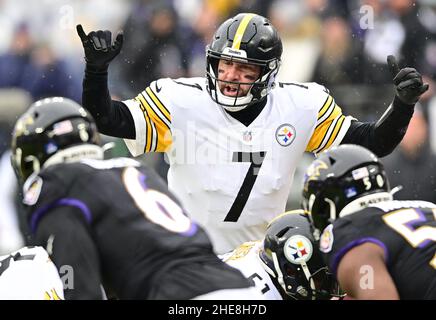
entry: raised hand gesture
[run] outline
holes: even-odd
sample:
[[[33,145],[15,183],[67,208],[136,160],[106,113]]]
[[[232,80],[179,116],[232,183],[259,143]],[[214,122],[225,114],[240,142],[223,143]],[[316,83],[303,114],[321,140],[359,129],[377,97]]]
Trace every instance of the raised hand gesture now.
[[[87,36],[80,24],[76,26],[77,32],[82,42],[84,49],[85,54],[85,58],[87,65],[99,70],[107,70],[109,64],[119,53],[122,47],[123,41],[123,35],[121,31],[117,34],[115,42],[112,45],[112,35],[110,31],[106,30],[91,31]]]
[[[392,55],[387,56],[387,62],[393,78],[393,82],[395,86],[396,92],[397,97],[404,103],[410,105],[414,105],[419,99],[422,94],[428,90],[429,86],[428,84],[423,84],[422,75],[414,68],[407,67],[400,70],[397,62],[395,57]]]

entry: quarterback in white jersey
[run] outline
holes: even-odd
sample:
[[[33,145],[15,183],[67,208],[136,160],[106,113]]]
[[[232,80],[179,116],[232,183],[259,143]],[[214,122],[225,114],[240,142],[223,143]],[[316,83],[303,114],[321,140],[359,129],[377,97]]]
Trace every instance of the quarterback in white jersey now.
[[[254,281],[256,287],[266,300],[303,300],[328,299],[340,297],[338,285],[323,262],[318,246],[311,232],[309,219],[302,210],[292,210],[275,217],[268,226],[265,237],[262,241],[253,241],[244,243],[231,252],[220,256],[223,261],[242,272],[245,277]]]
[[[0,257],[0,300],[64,300],[63,285],[56,267],[50,259],[46,251],[41,247],[24,247],[8,255]]]
[[[200,78],[174,80],[164,79],[156,81],[135,99],[123,102],[131,109],[138,138],[126,143],[133,155],[138,155],[145,151],[166,151],[170,163],[168,182],[171,189],[180,199],[192,217],[205,227],[211,237],[217,252],[222,253],[249,239],[261,239],[268,221],[284,210],[295,170],[305,150],[317,152],[339,143],[349,127],[351,118],[343,116],[340,109],[329,94],[318,84],[296,85],[280,85],[271,92],[264,108],[257,118],[247,127],[217,106],[206,92],[206,84]],[[184,93],[187,85],[192,86],[189,96]]]
[[[192,217],[208,231],[217,253],[224,253],[249,240],[261,238],[270,219],[284,211],[294,174],[304,152],[317,153],[341,143],[353,143],[367,146],[379,155],[389,154],[402,139],[413,111],[414,104],[424,89],[420,75],[409,68],[399,71],[395,81],[403,89],[414,83],[418,89],[406,99],[399,92],[390,108],[377,123],[362,123],[350,116],[343,115],[341,109],[323,86],[313,83],[299,84],[274,82],[281,63],[282,43],[276,30],[267,19],[255,14],[244,13],[227,20],[218,28],[207,51],[207,77],[171,79],[165,78],[153,82],[134,98],[123,101],[111,100],[107,86],[107,71],[109,63],[120,52],[123,38],[120,33],[112,46],[111,33],[107,31],[90,32],[87,36],[79,25],[78,32],[85,50],[86,66],[83,88],[83,105],[94,117],[101,133],[124,138],[132,155],[137,156],[147,152],[165,152],[169,160],[168,184],[170,188],[180,199]]]

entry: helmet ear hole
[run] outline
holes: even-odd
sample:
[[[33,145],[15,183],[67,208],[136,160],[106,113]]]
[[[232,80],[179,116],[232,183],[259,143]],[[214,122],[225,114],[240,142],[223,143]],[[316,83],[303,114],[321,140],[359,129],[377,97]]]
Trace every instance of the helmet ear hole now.
[[[278,242],[278,238],[274,235],[267,234],[264,241],[264,246],[268,248],[269,248],[270,251],[276,251],[279,249]]]
[[[277,236],[278,238],[283,237],[283,236],[287,231],[288,233],[289,228],[290,230],[291,228],[292,227],[288,226],[282,230],[278,233],[277,232]]]
[[[325,227],[329,224],[330,224],[330,206],[325,197],[321,195],[316,196],[314,195],[315,198],[311,209],[311,219],[313,222],[315,228],[319,230],[319,232],[322,232]]]
[[[38,159],[34,156],[28,156],[24,159],[22,159],[21,166],[21,173],[25,175],[27,177],[31,175],[31,174],[35,172],[39,172],[40,168],[40,163]]]

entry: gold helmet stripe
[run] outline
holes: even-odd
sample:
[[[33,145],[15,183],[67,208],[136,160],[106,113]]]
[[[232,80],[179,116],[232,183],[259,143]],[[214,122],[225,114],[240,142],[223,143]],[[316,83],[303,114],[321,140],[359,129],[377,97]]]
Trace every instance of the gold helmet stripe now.
[[[233,44],[232,49],[236,49],[239,50],[242,39],[245,31],[250,21],[250,20],[256,15],[251,13],[246,15],[245,15],[243,19],[241,21],[236,32],[233,40]]]

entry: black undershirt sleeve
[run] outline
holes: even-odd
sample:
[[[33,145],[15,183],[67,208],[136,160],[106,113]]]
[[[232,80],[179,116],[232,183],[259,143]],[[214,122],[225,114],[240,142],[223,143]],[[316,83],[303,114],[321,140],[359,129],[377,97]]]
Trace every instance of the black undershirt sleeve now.
[[[95,119],[98,129],[102,133],[111,136],[130,139],[136,139],[135,126],[133,118],[127,106],[122,102],[111,99],[108,88],[108,75],[107,71],[91,70],[93,69],[87,65],[83,82],[82,104],[84,108],[88,110]]]
[[[65,270],[65,274],[60,273],[61,279],[68,285],[64,291],[65,299],[84,300],[102,300],[102,296],[99,258],[97,249],[90,234],[88,223],[80,210],[77,208],[69,206],[61,206],[53,209],[45,214],[39,222],[35,236],[36,243],[46,247],[49,238],[53,238],[52,248],[52,252],[49,252],[51,258],[57,267],[58,271]],[[66,268],[61,266],[71,266],[72,269]],[[72,274],[66,275],[72,270]]]
[[[393,102],[377,122],[367,123],[356,121],[352,121],[349,129],[340,144],[357,144],[366,147],[380,157],[383,157],[391,153],[401,141],[405,134],[409,123],[414,111],[414,106],[405,104],[395,97]]]

